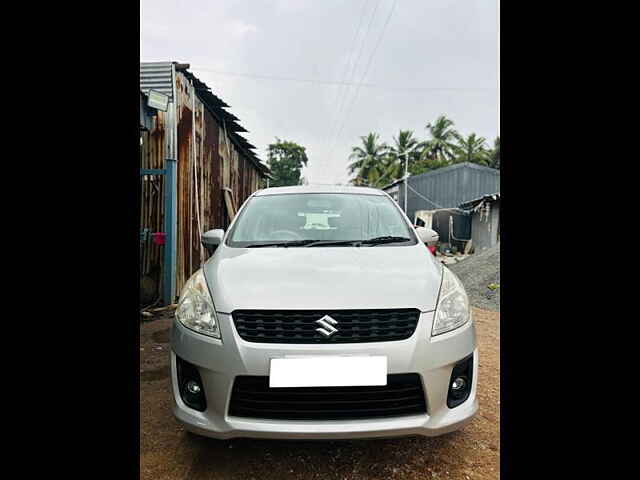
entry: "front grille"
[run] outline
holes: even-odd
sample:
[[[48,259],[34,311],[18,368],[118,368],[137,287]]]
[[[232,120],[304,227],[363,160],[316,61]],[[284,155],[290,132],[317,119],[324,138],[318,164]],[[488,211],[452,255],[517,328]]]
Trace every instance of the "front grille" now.
[[[426,405],[421,380],[418,374],[391,374],[387,376],[387,386],[269,388],[269,376],[237,376],[234,383],[229,408],[229,415],[241,417],[288,420],[323,420],[362,419],[405,416],[426,413]]]
[[[346,310],[332,311],[290,310],[238,310],[231,313],[234,323],[240,337],[248,342],[309,344],[318,343],[343,343],[376,342],[400,340],[409,338],[416,328],[420,314],[418,309],[390,309],[386,310]],[[327,338],[315,329],[322,327],[316,322],[326,315],[338,322],[333,326],[338,330]]]

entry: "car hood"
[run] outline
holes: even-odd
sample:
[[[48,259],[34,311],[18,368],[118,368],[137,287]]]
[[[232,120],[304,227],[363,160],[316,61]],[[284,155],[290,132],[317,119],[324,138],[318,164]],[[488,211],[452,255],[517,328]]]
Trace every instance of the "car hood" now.
[[[205,263],[204,272],[218,312],[230,313],[237,309],[310,309],[314,310],[416,308],[425,311],[435,310],[441,279],[441,265],[437,263],[423,244],[413,246],[278,248],[231,248],[221,245],[212,257]]]

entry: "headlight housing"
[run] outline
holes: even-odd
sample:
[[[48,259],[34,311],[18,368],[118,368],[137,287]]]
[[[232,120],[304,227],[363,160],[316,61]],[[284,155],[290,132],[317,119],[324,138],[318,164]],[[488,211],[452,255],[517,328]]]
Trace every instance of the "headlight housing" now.
[[[432,337],[458,328],[465,324],[470,318],[470,309],[467,295],[462,284],[455,274],[446,267],[443,266],[443,275],[441,287],[433,323]]]
[[[188,328],[204,335],[219,339],[221,338],[216,314],[212,299],[202,269],[198,269],[186,283],[182,291],[175,314],[176,319],[183,325]]]

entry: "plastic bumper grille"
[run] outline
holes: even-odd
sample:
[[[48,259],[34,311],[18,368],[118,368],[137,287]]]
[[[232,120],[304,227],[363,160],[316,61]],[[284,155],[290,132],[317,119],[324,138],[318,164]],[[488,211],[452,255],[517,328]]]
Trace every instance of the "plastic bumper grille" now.
[[[380,310],[303,311],[285,310],[237,310],[232,313],[234,324],[241,338],[249,342],[310,344],[317,343],[349,343],[390,341],[407,339],[415,332],[421,311],[414,309],[386,309]],[[317,322],[328,314],[336,323],[332,325],[337,330],[327,337],[316,330],[323,326]]]
[[[426,404],[421,380],[419,374],[389,374],[387,378],[387,386],[329,387],[281,388],[269,388],[269,380],[267,376],[239,376],[235,379],[229,407],[229,415],[233,416],[266,419],[297,420],[327,420],[380,418],[413,415],[426,413]]]

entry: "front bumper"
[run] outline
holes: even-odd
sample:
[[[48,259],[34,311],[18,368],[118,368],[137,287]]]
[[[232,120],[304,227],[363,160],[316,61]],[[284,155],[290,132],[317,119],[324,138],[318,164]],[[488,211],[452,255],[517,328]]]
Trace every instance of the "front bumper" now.
[[[458,330],[430,338],[434,312],[422,313],[415,332],[409,339],[391,342],[318,345],[265,344],[246,342],[237,335],[230,314],[217,314],[224,342],[195,333],[174,320],[172,331],[171,373],[174,415],[188,430],[201,435],[221,439],[240,437],[294,439],[341,439],[407,436],[411,435],[434,436],[457,430],[469,422],[478,409],[476,396],[478,361],[475,330],[472,320]],[[234,417],[227,414],[234,378],[239,375],[257,375],[268,376],[270,359],[300,354],[317,356],[326,355],[386,355],[388,359],[388,373],[417,373],[421,376],[427,407],[426,414],[381,419],[316,421],[300,420],[272,420]],[[207,401],[207,409],[202,413],[186,406],[179,395],[176,368],[176,355],[198,367]],[[474,357],[471,393],[466,401],[453,409],[448,408],[446,402],[451,374],[454,365],[473,352]]]

